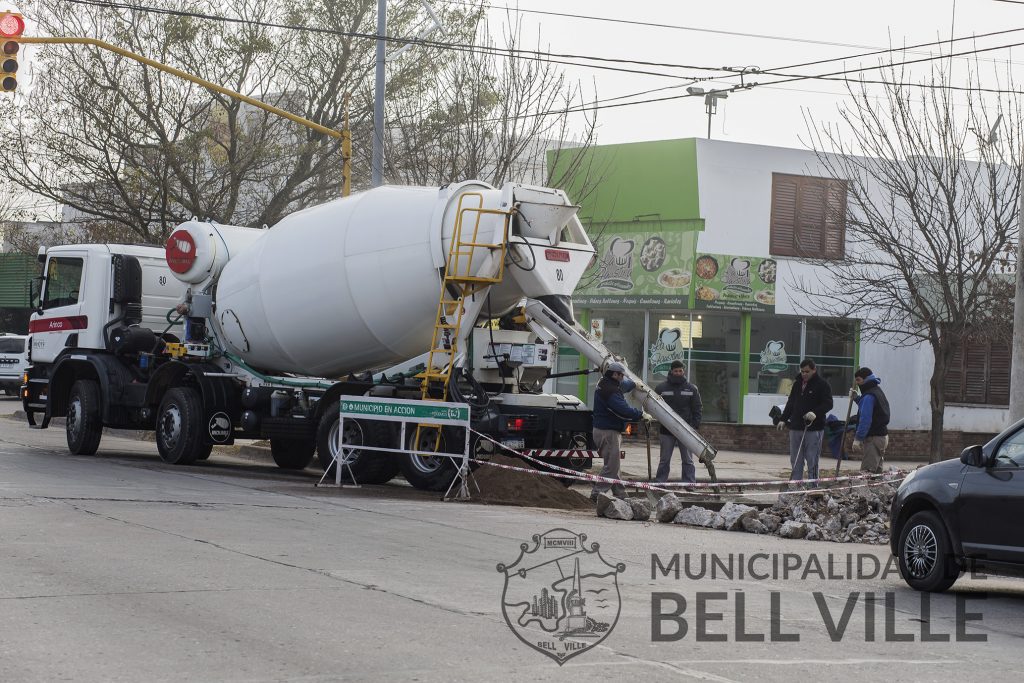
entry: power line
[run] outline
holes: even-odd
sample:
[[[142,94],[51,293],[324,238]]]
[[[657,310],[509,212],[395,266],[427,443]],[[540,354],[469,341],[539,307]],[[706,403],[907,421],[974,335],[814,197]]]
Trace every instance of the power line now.
[[[517,8],[505,6],[491,6],[492,9],[499,9],[526,14],[537,14],[620,24],[724,35],[829,46],[875,50],[867,55],[893,51],[874,46],[782,36],[677,25],[577,14]],[[927,45],[940,44],[1001,33],[1000,31],[987,34],[938,41],[902,49],[910,50]],[[798,65],[803,66],[829,61],[840,61],[849,57],[839,57]],[[471,3],[449,0],[454,4],[466,6],[475,6]],[[1024,4],[1024,0],[996,0],[1020,4]],[[1014,64],[1008,60],[990,60],[994,62],[1006,61]]]
[[[692,76],[644,71],[615,67],[558,61],[562,59],[580,59],[612,64],[630,64],[641,66],[709,71],[730,72],[730,68],[692,65],[613,58],[576,54],[542,52],[515,48],[455,43],[403,37],[383,36],[382,40],[389,43],[407,44],[498,56],[511,55],[520,58],[596,69],[611,70],[636,74],[695,80]],[[195,18],[213,21],[315,33],[371,40],[378,40],[377,34],[347,31],[295,24],[286,24],[249,19],[235,18],[209,14],[117,2],[110,0],[63,0],[68,3],[157,14]]]
[[[943,54],[917,59],[814,75],[780,73],[779,69],[787,69],[911,49],[907,48],[892,48],[864,54],[823,60],[758,72],[765,75],[782,76],[782,80],[733,87],[728,90],[748,89],[761,85],[775,85],[805,80],[827,80],[913,87],[942,87],[947,89],[985,93],[1010,93],[1015,91],[946,85],[903,83],[878,79],[856,79],[842,78],[847,74],[954,57],[961,57],[1024,44],[1024,42],[987,48],[981,48],[954,54]],[[608,69],[644,75],[680,78],[693,83],[712,79],[708,77],[698,77],[633,70],[552,60],[551,56],[580,59],[712,71],[727,72],[726,78],[740,76],[736,69],[717,67],[646,62],[569,54],[554,54],[508,48],[491,47],[384,36],[383,40],[394,43],[416,43],[424,46],[483,54],[504,55],[586,68]],[[65,2],[134,11],[196,18],[225,22],[377,40],[378,35],[322,28],[234,18],[101,0],[65,0]],[[592,111],[681,99],[692,95],[684,94],[627,102],[608,103],[634,94],[575,108],[524,115],[515,118]],[[1015,28],[978,35],[926,43],[913,47],[918,47],[1016,32],[1024,28]]]
[[[551,57],[685,69],[726,72],[734,77],[740,75],[737,69],[728,67],[715,67],[617,59],[584,55],[556,53],[544,53],[513,48],[504,48],[384,36],[384,40],[389,42],[414,43],[429,47],[503,56],[510,55],[520,58],[586,68],[605,69],[643,75],[679,78],[693,83],[710,78],[608,67],[555,60]],[[341,31],[333,29],[259,21],[116,2],[109,0],[65,0],[65,2],[110,8],[204,19],[208,20],[327,34],[377,40],[377,34]],[[864,67],[817,76],[782,74],[778,70],[860,58],[899,51],[907,51],[915,48],[1024,31],[1024,27],[919,44],[908,48],[890,48],[857,55],[819,60],[768,70],[759,70],[758,73],[788,77],[795,76],[798,80],[829,77],[836,75],[951,57],[959,57],[1018,45],[999,46],[991,48],[982,48],[955,54],[935,55],[919,59],[878,66]]]

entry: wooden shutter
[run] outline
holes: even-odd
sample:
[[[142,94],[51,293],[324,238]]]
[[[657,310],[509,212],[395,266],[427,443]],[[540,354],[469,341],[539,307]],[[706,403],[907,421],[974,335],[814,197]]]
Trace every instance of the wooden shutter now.
[[[801,184],[798,199],[798,214],[797,251],[799,255],[812,258],[819,258],[824,257],[824,235],[826,204],[825,185],[818,180],[805,178]]]
[[[988,404],[1009,405],[1011,360],[1011,347],[1007,344],[992,343],[990,346],[989,363]]]
[[[966,360],[964,365],[965,379],[964,383],[965,387],[964,400],[971,403],[985,403],[987,396],[987,382],[988,348],[983,344],[969,343],[964,350]]]
[[[830,259],[840,259],[844,257],[845,241],[846,200],[847,187],[846,181],[826,180],[826,208],[824,228],[825,236],[824,257]]]
[[[846,182],[831,179],[781,174],[775,173],[773,177],[770,228],[770,254],[777,256],[793,256],[814,258],[839,259],[843,257],[845,242]]]
[[[771,255],[788,256],[797,256],[795,245],[796,241],[797,201],[800,177],[773,173],[772,199],[770,225],[770,244],[769,251]]]
[[[944,396],[946,401],[955,403],[964,401],[964,363],[963,345],[957,345],[950,361],[944,384]]]

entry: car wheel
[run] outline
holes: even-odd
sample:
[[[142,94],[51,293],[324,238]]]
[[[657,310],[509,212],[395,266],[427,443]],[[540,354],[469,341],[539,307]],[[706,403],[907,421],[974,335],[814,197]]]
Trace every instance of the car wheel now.
[[[66,434],[68,446],[71,453],[77,455],[94,455],[98,449],[102,434],[102,422],[100,414],[100,391],[98,383],[94,380],[78,380],[72,385],[66,418]]]
[[[931,592],[942,592],[950,588],[960,575],[961,569],[953,556],[950,541],[944,525],[937,513],[933,511],[922,511],[916,513],[909,518],[901,530],[897,548],[900,572],[908,585],[916,590]]]

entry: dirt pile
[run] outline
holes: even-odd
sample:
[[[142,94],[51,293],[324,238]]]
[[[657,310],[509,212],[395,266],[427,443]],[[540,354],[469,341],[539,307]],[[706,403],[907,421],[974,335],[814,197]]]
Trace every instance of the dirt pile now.
[[[482,503],[538,507],[562,510],[592,510],[595,506],[587,497],[565,486],[556,478],[503,469],[483,464],[475,471],[473,477],[480,490],[470,483],[471,500]],[[490,459],[494,463],[518,467],[529,468],[529,465],[522,460],[501,455],[496,455]]]

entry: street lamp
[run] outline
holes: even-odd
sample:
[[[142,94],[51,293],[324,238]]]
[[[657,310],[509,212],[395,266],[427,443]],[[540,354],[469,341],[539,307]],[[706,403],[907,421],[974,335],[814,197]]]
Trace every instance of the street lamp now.
[[[692,86],[685,89],[690,96],[705,95],[704,100],[708,117],[708,129],[707,138],[711,139],[711,127],[712,117],[717,111],[717,100],[728,98],[728,91],[722,90],[712,90],[706,91],[702,88]]]

